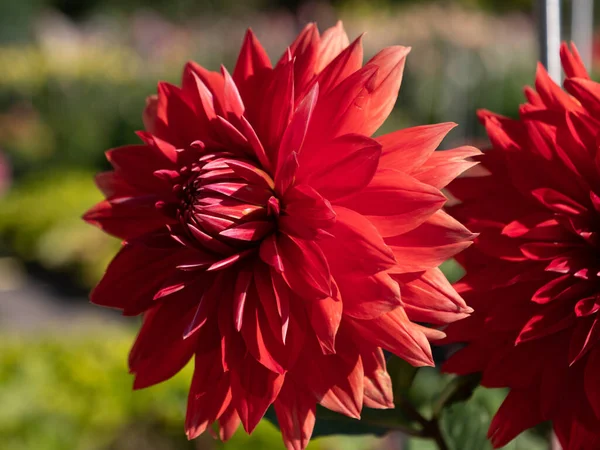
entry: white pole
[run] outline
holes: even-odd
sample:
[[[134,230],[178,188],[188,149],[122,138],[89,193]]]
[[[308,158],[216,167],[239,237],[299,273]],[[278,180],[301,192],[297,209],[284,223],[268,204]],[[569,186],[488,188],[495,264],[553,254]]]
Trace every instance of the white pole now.
[[[561,80],[560,47],[561,36],[560,35],[560,0],[538,0],[539,16],[539,21],[538,25],[539,31],[539,40],[541,57],[541,61],[548,71],[551,78],[559,84]]]
[[[572,0],[572,16],[571,29],[572,39],[575,43],[586,67],[588,71],[591,69],[592,55],[593,25],[593,0]]]

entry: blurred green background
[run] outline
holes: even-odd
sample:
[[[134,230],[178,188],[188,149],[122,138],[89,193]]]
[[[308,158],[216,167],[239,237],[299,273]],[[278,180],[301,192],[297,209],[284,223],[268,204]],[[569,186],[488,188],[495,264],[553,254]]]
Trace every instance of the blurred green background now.
[[[360,0],[310,1],[287,0],[0,0],[0,406],[0,448],[9,450],[176,449],[210,449],[224,447],[207,435],[190,444],[182,433],[189,370],[163,385],[134,393],[125,363],[138,323],[89,305],[85,297],[120,244],[79,220],[83,212],[101,198],[93,183],[93,174],[107,168],[103,152],[111,147],[136,142],[134,131],[142,127],[141,114],[146,96],[153,93],[159,78],[177,83],[184,63],[189,58],[215,70],[222,61],[231,69],[246,28],[250,25],[275,60],[307,21],[317,21],[322,29],[342,19],[351,39],[366,30],[365,52],[368,57],[387,44],[412,45],[400,96],[395,110],[381,132],[418,124],[452,121],[460,124],[443,145],[464,144],[485,145],[484,133],[475,120],[474,110],[483,107],[514,116],[522,99],[522,86],[533,80],[537,47],[532,0],[458,0],[454,1]],[[444,421],[445,433],[465,433],[464,417],[472,417],[470,424],[483,437],[490,415],[502,399],[503,392],[477,391],[466,411],[450,411]],[[433,449],[429,442],[406,439],[394,432],[386,437],[325,437],[314,440],[311,449]],[[251,438],[240,432],[225,447],[229,449],[283,449],[276,427],[264,421]],[[413,394],[424,407],[445,381],[434,372],[420,371]],[[510,447],[529,450],[545,447],[544,440],[533,432]],[[484,440],[467,448],[486,449]],[[449,276],[458,276],[457,268],[449,264]]]

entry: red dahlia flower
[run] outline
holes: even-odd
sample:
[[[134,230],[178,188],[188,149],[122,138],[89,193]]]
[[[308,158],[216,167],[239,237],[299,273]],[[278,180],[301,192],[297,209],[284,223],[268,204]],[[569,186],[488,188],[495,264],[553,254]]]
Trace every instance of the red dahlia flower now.
[[[556,432],[566,450],[600,449],[600,322],[598,318],[600,307],[600,154],[600,84],[591,81],[574,47],[572,53],[564,43],[560,53],[567,78],[564,84],[567,94],[551,81],[543,67],[539,65],[534,90],[526,88],[527,103],[520,108],[520,119],[513,120],[485,111],[479,112],[494,147],[480,158],[488,175],[458,179],[449,190],[463,202],[452,209],[452,214],[480,233],[475,245],[461,256],[468,275],[455,286],[475,310],[474,315],[446,329],[450,341],[469,343],[446,363],[445,370],[460,374],[483,372],[482,384],[489,387],[510,387],[510,392],[491,424],[489,434],[495,447],[504,445],[525,429],[545,420],[552,420]]]
[[[444,334],[413,322],[446,323],[465,317],[470,311],[436,268],[442,261],[471,244],[472,233],[440,210],[446,199],[438,190],[471,164],[463,159],[479,152],[473,147],[432,153],[453,124],[418,127],[375,138],[369,138],[391,111],[397,96],[408,48],[396,46],[383,50],[362,67],[361,38],[350,44],[340,24],[320,36],[315,25],[308,25],[274,67],[252,32],[248,32],[232,76],[224,68],[217,74],[190,62],[185,68],[181,88],[160,82],[157,96],[149,98],[144,115],[146,131],[137,133],[144,143],[114,149],[106,153],[115,170],[98,176],[97,183],[107,198],[87,213],[85,219],[126,241],[91,296],[94,303],[121,309],[125,315],[143,314],[143,325],[128,361],[138,389],[174,376],[194,355],[195,369],[189,396],[186,427],[189,438],[196,437],[218,419],[221,439],[229,438],[240,423],[250,433],[273,403],[288,448],[305,448],[314,426],[316,403],[358,419],[363,404],[377,409],[394,407],[382,348],[415,365],[432,365],[428,339]]]

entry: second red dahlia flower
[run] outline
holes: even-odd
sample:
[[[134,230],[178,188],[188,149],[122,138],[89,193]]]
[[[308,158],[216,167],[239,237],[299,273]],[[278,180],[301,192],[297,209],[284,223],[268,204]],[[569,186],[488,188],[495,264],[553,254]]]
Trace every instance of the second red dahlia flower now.
[[[565,92],[551,80],[543,67],[539,66],[534,90],[526,89],[528,103],[521,107],[519,120],[512,120],[483,110],[480,114],[493,146],[480,160],[488,175],[458,179],[449,190],[463,202],[452,209],[452,214],[480,233],[475,245],[460,257],[468,275],[455,286],[476,312],[470,317],[447,328],[449,341],[469,343],[446,363],[445,370],[461,374],[483,371],[482,384],[489,387],[510,387],[510,392],[491,424],[489,434],[495,446],[505,445],[518,434],[542,421],[551,420],[565,450],[597,450],[600,446],[600,236],[600,85],[590,79],[575,49],[571,53],[565,43],[560,51],[566,76]]]
[[[435,148],[453,125],[445,124],[407,129],[374,139],[370,137],[390,113],[397,97],[408,47],[391,47],[380,52],[364,65],[360,38],[350,44],[340,24],[320,36],[315,25],[308,25],[274,67],[251,31],[247,34],[233,74],[209,71],[191,62],[184,69],[182,88],[160,82],[157,96],[149,98],[144,115],[145,131],[138,133],[143,143],[110,150],[106,155],[115,170],[98,175],[97,182],[107,198],[86,213],[85,220],[126,241],[91,296],[94,303],[120,309],[126,315],[143,314],[143,324],[128,361],[138,389],[173,377],[194,355],[195,369],[189,396],[186,429],[192,439],[218,420],[222,440],[230,437],[240,423],[250,433],[273,403],[287,448],[305,448],[312,432],[317,404],[358,419],[362,407],[393,408],[391,385],[382,348],[417,366],[433,364],[428,340],[444,334],[416,323],[444,324],[464,317],[470,311],[436,266],[471,243],[472,233],[440,210],[446,200],[439,190],[472,163],[463,160],[479,151],[466,147],[434,154]]]

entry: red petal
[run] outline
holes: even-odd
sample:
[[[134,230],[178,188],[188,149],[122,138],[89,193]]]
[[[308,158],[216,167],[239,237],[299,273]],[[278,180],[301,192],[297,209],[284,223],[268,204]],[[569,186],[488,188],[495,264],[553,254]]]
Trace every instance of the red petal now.
[[[443,123],[439,124],[420,126],[403,129],[375,138],[382,146],[382,153],[380,161],[380,168],[386,168],[398,170],[405,173],[410,173],[419,168],[425,163],[439,145],[448,132],[457,125],[454,123]]]
[[[155,171],[163,169],[176,169],[175,162],[176,156],[174,147],[167,145],[160,148],[155,145],[130,145],[111,149],[106,152],[106,156],[108,160],[118,173],[128,184],[139,189],[143,192],[150,193],[160,193],[169,194],[172,188],[169,184],[155,177]],[[164,149],[169,153],[165,153]]]
[[[368,107],[363,111],[364,117],[364,124],[359,131],[363,134],[370,135],[378,129],[388,116],[393,108],[397,98],[402,78],[406,57],[410,51],[410,47],[394,46],[386,48],[378,53],[368,61],[365,67],[376,67],[378,70],[376,77],[368,87]]]
[[[323,95],[327,94],[333,90],[337,85],[349,76],[361,68],[363,59],[362,36],[359,36],[352,44],[348,46],[335,57],[329,64],[324,67],[315,80],[319,85]]]
[[[237,275],[234,289],[233,304],[233,317],[234,325],[237,331],[241,331],[244,314],[244,307],[249,287],[252,280],[252,273],[249,269],[245,268],[237,272]]]
[[[476,156],[481,154],[480,150],[470,146],[465,146],[453,149],[435,152],[417,171],[413,172],[413,176],[418,180],[439,189],[444,188],[460,174],[477,164],[477,162],[466,160],[466,158]]]
[[[293,235],[304,239],[311,240],[316,238],[325,230],[332,226],[335,222],[336,216],[328,200],[324,199],[321,195],[308,185],[299,184],[288,189],[283,199],[285,206],[283,213],[279,218],[279,230],[284,233]]]
[[[513,439],[524,430],[531,428],[539,423],[543,420],[540,413],[539,402],[539,393],[534,389],[512,389],[498,410],[492,421],[488,432],[488,436],[495,448],[499,448],[505,445]]]
[[[241,224],[222,231],[219,234],[228,238],[243,241],[253,242],[262,240],[267,235],[273,231],[275,226],[272,222],[262,221],[253,221],[249,222],[245,222]]]
[[[289,53],[294,63],[294,87],[296,99],[301,99],[314,78],[319,47],[319,33],[316,24],[308,23],[289,48]],[[288,62],[288,53],[286,52],[279,61],[279,65]]]
[[[277,234],[272,234],[263,240],[260,246],[259,253],[260,258],[266,263],[272,267],[279,272],[282,272],[284,269],[283,262],[281,258],[280,250],[277,241]]]
[[[308,300],[328,297],[332,296],[331,277],[327,260],[320,247],[314,242],[296,238],[279,233],[277,240],[277,247],[279,248],[283,267],[282,274],[286,282],[295,293]]]
[[[369,184],[376,172],[381,152],[381,147],[376,141],[360,135],[349,134],[337,138],[316,148],[311,149],[311,160],[303,159],[303,155],[299,154],[299,167],[297,178],[310,185],[317,190],[325,197],[332,201],[338,200],[343,197],[359,192]]]
[[[298,380],[314,394],[321,405],[336,412],[358,419],[363,405],[364,378],[362,361],[358,352],[353,346],[352,342],[348,340],[348,342],[344,342],[344,353],[332,355],[322,355],[317,349],[316,353],[313,348],[305,348],[304,353],[296,367]]]
[[[307,94],[296,108],[284,133],[276,157],[277,166],[276,178],[281,170],[281,166],[288,160],[289,156],[292,152],[300,153],[302,149],[304,141],[316,102],[319,96],[319,85],[315,84],[311,91]]]
[[[414,274],[393,275],[399,284],[405,310],[408,316],[412,321],[426,323],[441,324],[450,323],[465,318],[472,310],[456,292],[439,269],[435,268],[420,274],[416,279]]]
[[[142,197],[118,198],[109,201],[103,201],[94,206],[84,214],[83,219],[87,222],[100,228],[111,235],[127,240],[136,238],[164,227],[168,224],[173,222],[173,220],[161,213],[156,207],[157,198],[154,196],[146,196]]]
[[[260,101],[260,106],[256,118],[252,123],[256,132],[265,148],[271,162],[275,162],[280,143],[284,132],[288,126],[294,110],[294,79],[293,62],[291,61],[285,64],[278,65],[271,74],[271,80],[265,87],[263,97]]]
[[[188,399],[185,427],[188,439],[194,439],[202,433],[227,410],[231,401],[230,373],[223,373],[219,364],[217,351],[208,353],[196,355],[195,368]]]
[[[267,317],[270,326],[274,335],[280,338],[281,343],[285,343],[290,319],[289,288],[279,274],[275,273],[268,266],[256,263],[254,273],[256,287],[260,301]]]
[[[244,104],[237,86],[224,66],[220,67],[224,78],[224,85],[223,108],[227,118],[230,122],[234,121],[243,115],[245,110]]]
[[[400,290],[397,282],[392,279],[386,272],[380,272],[372,275],[361,275],[354,273],[336,276],[336,281],[339,287],[344,307],[344,314],[359,319],[372,319],[389,312],[401,305],[400,294]]]
[[[560,52],[561,62],[566,75],[569,78],[577,77],[589,79],[589,76],[574,43],[571,43],[572,51],[569,51],[569,47],[567,43],[563,42],[560,48]]]
[[[566,90],[578,99],[584,107],[597,117],[600,113],[600,87],[597,82],[587,79],[576,78],[565,80],[564,85]]]
[[[281,430],[284,442],[288,450],[304,450],[308,444],[314,428],[316,415],[316,402],[313,395],[305,391],[298,385],[287,379],[274,404],[275,410],[279,426]]]
[[[253,356],[247,355],[238,369],[231,371],[231,380],[232,394],[236,408],[244,428],[247,433],[251,433],[262,418],[270,405],[274,402],[278,395],[284,381],[285,376],[270,371],[254,360]]]
[[[318,59],[316,67],[316,73],[320,72],[349,45],[349,40],[341,21],[338,21],[335,26],[325,30],[321,37]]]
[[[361,350],[361,357],[363,364],[365,376],[364,397],[364,405],[370,408],[383,409],[394,408],[392,385],[392,381],[386,369],[386,362],[382,349],[378,348],[374,350]]]
[[[331,354],[336,353],[335,346],[335,340],[342,317],[343,304],[334,285],[334,296],[311,301],[305,304],[312,327],[319,342],[321,349],[324,354]]]
[[[542,338],[558,332],[572,326],[575,320],[575,316],[573,310],[573,306],[568,302],[552,302],[541,308],[537,314],[534,314],[522,328],[515,342],[516,344]]]
[[[439,190],[418,181],[411,176],[392,169],[385,169],[377,172],[368,186],[364,189],[351,197],[344,199],[339,203],[344,206],[350,208],[367,217],[377,228],[380,234],[385,237],[398,235],[411,230],[415,228],[427,219],[445,203],[446,199]]]
[[[275,334],[269,324],[261,303],[255,286],[252,287],[249,293],[248,304],[245,312],[244,327],[240,328],[247,348],[251,355],[266,368],[273,372],[281,374],[285,373],[287,364],[287,354],[282,342],[276,338],[280,331],[276,330]]]
[[[356,212],[346,208],[337,206],[335,210],[337,217],[335,225],[329,230],[336,239],[324,239],[320,244],[335,273],[349,273],[356,270],[360,270],[370,274],[391,268],[396,264],[392,251],[385,243],[375,227],[364,217]]]
[[[594,410],[596,416],[600,417],[600,385],[598,382],[598,375],[600,372],[600,349],[595,348],[590,354],[585,365],[584,378],[584,389],[590,404]]]
[[[168,277],[175,272],[177,263],[186,257],[185,252],[168,249],[150,248],[140,243],[129,243],[123,247],[109,265],[103,278],[91,293],[91,300],[94,304],[121,309],[124,315],[137,315],[153,305],[153,297],[155,293]],[[140,265],[140,261],[144,261],[144,265]]]
[[[438,266],[443,262],[471,245],[475,235],[446,213],[439,211],[415,229],[398,236],[386,238],[385,241],[393,251],[398,263],[392,270],[396,273],[416,272],[431,269]]]
[[[351,320],[352,326],[361,337],[375,345],[391,352],[415,366],[432,366],[434,365],[428,340],[423,333],[410,321],[401,307],[372,320]]]
[[[158,304],[144,315],[142,327],[129,355],[129,371],[135,374],[134,389],[141,389],[169,379],[183,368],[200,345],[205,349],[218,349],[218,338],[215,334],[216,329],[215,322],[200,329],[197,333],[185,340],[184,335],[191,321],[203,292],[201,290],[197,296],[189,293],[179,295],[171,301]],[[209,314],[214,306],[214,298],[208,298],[205,306]],[[199,288],[204,287],[199,284]]]
[[[574,364],[590,351],[590,349],[597,345],[600,339],[600,322],[597,317],[588,317],[586,318],[577,320],[577,325],[574,327],[570,342],[568,357],[570,367]]]
[[[191,103],[186,98],[181,89],[171,84],[164,82],[159,82],[158,89],[157,122],[162,123],[160,130],[164,130],[165,135],[159,134],[158,137],[172,144],[177,148],[185,148],[193,141],[204,138],[203,132],[203,128],[198,126],[198,117]]]
[[[239,89],[240,93],[247,104],[254,104],[259,100],[257,96],[258,92],[257,83],[269,73],[271,68],[271,64],[268,55],[250,28],[248,29],[239,55],[236,64],[232,77]]]
[[[221,416],[219,419],[219,437],[221,441],[226,442],[234,435],[238,428],[241,421],[234,406],[230,405],[227,409]]]

